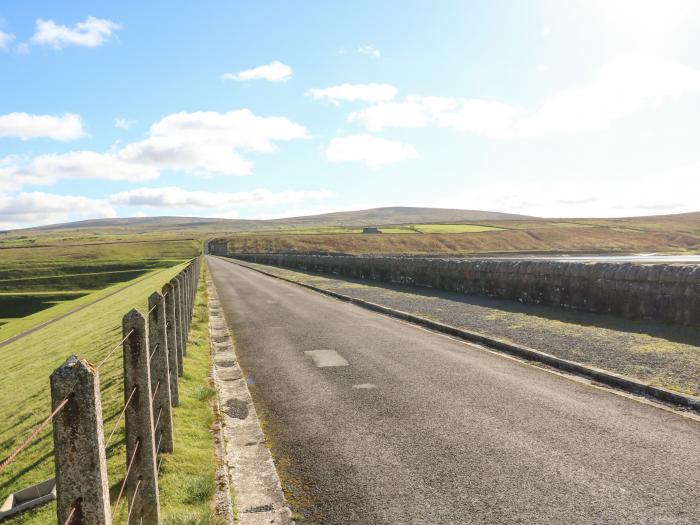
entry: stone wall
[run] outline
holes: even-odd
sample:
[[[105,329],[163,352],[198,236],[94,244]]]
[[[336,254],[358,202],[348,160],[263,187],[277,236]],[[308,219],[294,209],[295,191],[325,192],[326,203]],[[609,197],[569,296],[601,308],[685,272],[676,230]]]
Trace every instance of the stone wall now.
[[[687,325],[700,323],[700,266],[686,265],[557,262],[553,261],[514,261],[365,256],[266,254],[236,254],[235,257],[243,260],[323,273],[387,282],[406,284],[462,293],[489,296],[583,311],[603,313],[632,318],[652,319]]]

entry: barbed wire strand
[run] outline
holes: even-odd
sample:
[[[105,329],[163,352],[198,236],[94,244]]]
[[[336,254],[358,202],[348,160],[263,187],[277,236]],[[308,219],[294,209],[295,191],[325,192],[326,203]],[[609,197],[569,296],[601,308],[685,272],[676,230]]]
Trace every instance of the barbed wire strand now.
[[[152,394],[151,401],[152,404],[155,399],[156,395],[160,386],[160,379],[157,383],[155,388]]]
[[[161,417],[162,411],[162,407],[160,407],[156,421],[153,428],[154,428],[154,432],[157,428]]]
[[[139,489],[141,484],[141,479],[139,479],[135,488],[133,496],[129,505],[129,510],[127,515],[126,524],[128,525],[130,520],[131,514],[133,510],[134,506],[133,504],[137,495]]]
[[[158,304],[157,303],[155,304],[151,307],[147,313],[147,315],[150,315],[151,312],[157,308]]]
[[[107,361],[118,348],[122,346],[125,341],[133,334],[135,330],[131,329],[123,338],[117,345],[115,345],[96,367],[98,371],[102,365]]]
[[[70,399],[71,394],[69,394],[44,421],[42,421],[24,442],[9,456],[0,465],[0,473],[2,473],[9,464],[24,450],[31,444],[54,417],[63,409]]]
[[[150,353],[149,358],[149,362],[150,362],[155,354],[159,347],[159,343],[156,343],[152,352]]]
[[[73,506],[67,518],[64,522],[63,525],[68,525],[72,520],[76,511],[77,510],[75,506]]]
[[[125,412],[129,405],[138,387],[134,386],[131,393],[128,398],[122,410],[119,415],[117,420],[105,444],[105,448],[107,448],[111,442],[112,439],[123,416],[124,416]]]
[[[132,454],[132,457],[130,458],[126,473],[120,489],[113,513],[112,518],[112,522],[116,516],[118,512],[120,500],[121,500],[134,460],[140,444],[140,440],[136,440],[136,445]]]

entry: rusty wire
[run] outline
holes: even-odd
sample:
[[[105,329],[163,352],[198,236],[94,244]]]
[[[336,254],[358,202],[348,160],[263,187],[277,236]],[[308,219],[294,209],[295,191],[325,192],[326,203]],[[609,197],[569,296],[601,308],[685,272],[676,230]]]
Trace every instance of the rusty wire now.
[[[2,473],[9,464],[24,450],[34,441],[41,432],[64,407],[68,402],[72,394],[69,394],[44,421],[41,422],[24,442],[9,456],[0,465],[0,473]]]
[[[128,464],[126,473],[119,492],[118,497],[116,501],[114,511],[112,517],[113,522],[118,512],[120,500],[121,500],[134,460],[140,444],[140,440],[137,440],[134,450]]]
[[[153,428],[154,428],[154,432],[156,428],[157,429],[162,413],[162,407],[160,407],[156,421]]]
[[[96,367],[97,370],[101,369],[100,368],[112,355],[134,332],[134,329],[131,329],[116,346],[109,351],[109,352]]]
[[[68,525],[71,521],[73,518],[76,511],[77,510],[75,506],[73,506],[67,518],[64,522],[63,525]]]
[[[152,351],[149,355],[149,363],[151,359],[152,359],[159,347],[159,343],[156,343]]]
[[[160,380],[157,383],[155,388],[152,394],[151,400],[151,404],[154,401],[159,388],[161,383]]]
[[[128,398],[124,406],[124,407],[120,413],[116,422],[105,444],[105,448],[107,448],[111,442],[112,439],[123,416],[124,416],[125,412],[129,405],[138,387],[134,386],[131,393]]]
[[[126,521],[126,524],[128,525],[134,506],[133,504],[137,495],[139,489],[141,484],[142,479],[139,479],[136,486],[130,503]]]

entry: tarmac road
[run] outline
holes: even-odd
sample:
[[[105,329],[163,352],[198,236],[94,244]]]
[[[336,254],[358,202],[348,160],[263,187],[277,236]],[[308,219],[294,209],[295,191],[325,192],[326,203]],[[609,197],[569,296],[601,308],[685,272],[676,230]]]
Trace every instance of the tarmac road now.
[[[209,256],[207,260],[227,320],[234,334],[238,354],[293,509],[305,515],[305,523],[427,523],[581,523],[694,524],[700,522],[700,422],[360,308]]]

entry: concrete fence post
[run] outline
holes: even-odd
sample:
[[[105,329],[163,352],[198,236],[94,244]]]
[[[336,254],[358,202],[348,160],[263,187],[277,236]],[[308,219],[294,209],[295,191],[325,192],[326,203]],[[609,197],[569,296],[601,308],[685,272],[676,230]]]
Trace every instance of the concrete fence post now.
[[[184,285],[184,278],[181,272],[176,278],[178,282],[178,302],[177,306],[179,310],[179,326],[181,334],[181,351],[183,358],[187,355],[187,342],[188,334],[186,318],[186,309],[184,303],[185,294]],[[183,369],[184,367],[184,359],[183,361]]]
[[[175,293],[175,287],[172,280],[163,286],[162,291],[165,298],[166,322],[166,331],[169,374],[170,380],[170,393],[172,406],[179,406],[179,392],[178,377],[180,374],[179,369],[180,365],[178,360],[177,325],[176,321],[174,297]]]
[[[186,318],[188,333],[190,329],[191,313],[191,277],[190,266],[188,265],[184,271],[185,287],[186,294],[185,295],[185,304],[187,313]]]
[[[67,399],[67,402],[53,420],[53,433],[57,495],[57,518],[59,524],[67,523],[69,516],[71,525],[112,525],[107,473],[99,379],[98,371],[88,362],[71,356],[50,375],[50,383],[53,412]]]
[[[149,344],[152,402],[154,418],[154,437],[156,445],[156,452],[173,452],[173,432],[171,402],[169,355],[167,345],[165,298],[159,292],[153,292],[149,298],[148,338]]]
[[[137,310],[133,309],[123,317],[124,353],[124,393],[126,402],[133,392],[133,397],[125,412],[126,450],[127,470],[131,464],[126,480],[126,495],[134,522],[149,525],[160,525],[160,515],[155,446],[154,437],[148,338],[145,319]]]

